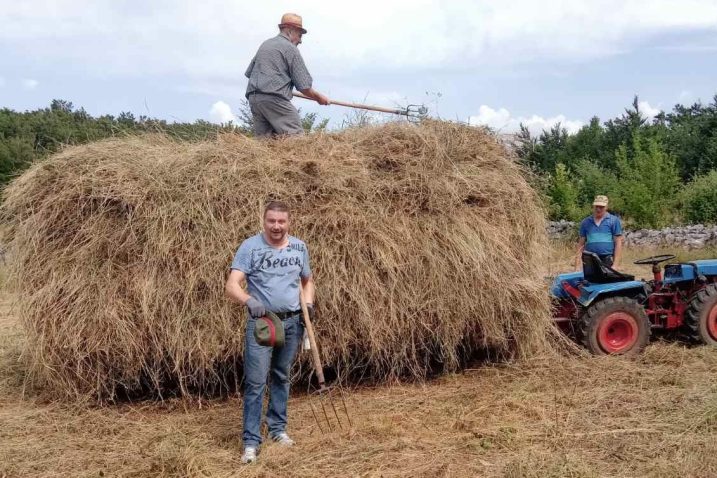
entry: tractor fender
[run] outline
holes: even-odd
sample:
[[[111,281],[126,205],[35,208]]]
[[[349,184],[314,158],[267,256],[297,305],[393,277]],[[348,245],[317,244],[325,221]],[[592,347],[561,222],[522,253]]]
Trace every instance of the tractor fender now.
[[[606,297],[620,296],[629,297],[634,297],[638,295],[648,295],[645,282],[641,281],[626,281],[606,284],[591,284],[581,288],[581,295],[579,301],[581,305],[587,308],[598,299],[602,299]]]

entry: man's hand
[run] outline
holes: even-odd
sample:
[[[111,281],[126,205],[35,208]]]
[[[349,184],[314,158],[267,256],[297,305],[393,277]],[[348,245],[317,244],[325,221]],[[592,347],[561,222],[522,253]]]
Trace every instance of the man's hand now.
[[[312,88],[307,88],[309,89],[299,90],[299,91],[306,96],[312,99],[321,105],[328,105],[332,103],[329,98]]]
[[[247,301],[245,305],[248,307],[251,318],[258,318],[262,317],[266,315],[266,308],[262,302],[258,300],[251,296]]]

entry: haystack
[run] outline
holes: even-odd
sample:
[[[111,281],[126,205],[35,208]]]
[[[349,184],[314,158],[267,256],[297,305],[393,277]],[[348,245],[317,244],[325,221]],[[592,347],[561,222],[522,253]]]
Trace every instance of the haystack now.
[[[325,362],[344,380],[412,378],[459,368],[478,353],[497,359],[527,355],[547,348],[549,306],[539,272],[546,245],[543,212],[522,171],[492,135],[479,129],[442,122],[430,122],[419,126],[394,124],[264,142],[232,134],[202,143],[182,143],[160,136],[114,139],[68,149],[35,165],[6,190],[3,208],[13,263],[10,276],[20,299],[19,309],[28,334],[31,377],[61,397],[111,399],[125,393],[216,393],[234,389],[240,379],[245,310],[224,299],[224,283],[234,251],[244,238],[259,231],[262,205],[271,198],[284,199],[294,208],[294,234],[308,243],[317,286],[317,331]],[[301,354],[299,376],[311,370],[308,354]]]

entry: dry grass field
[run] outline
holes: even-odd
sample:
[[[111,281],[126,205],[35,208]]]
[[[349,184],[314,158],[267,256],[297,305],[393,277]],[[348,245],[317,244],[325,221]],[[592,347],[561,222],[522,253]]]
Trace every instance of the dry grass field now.
[[[296,392],[290,404],[290,431],[299,444],[290,450],[267,444],[262,451],[259,463],[249,466],[240,465],[241,401],[237,398],[205,401],[187,400],[129,403],[104,407],[62,403],[24,386],[21,355],[24,337],[6,294],[0,301],[0,477],[111,477],[354,476],[623,477],[717,477],[717,350],[674,343],[653,343],[639,359],[543,356],[523,363],[480,367],[424,383],[357,389],[348,393],[354,429],[321,436],[314,423],[306,396]],[[569,247],[557,247],[548,274],[569,268]],[[714,255],[714,251],[682,253],[692,258]],[[629,251],[632,259],[654,252]],[[649,276],[649,268],[625,268]]]

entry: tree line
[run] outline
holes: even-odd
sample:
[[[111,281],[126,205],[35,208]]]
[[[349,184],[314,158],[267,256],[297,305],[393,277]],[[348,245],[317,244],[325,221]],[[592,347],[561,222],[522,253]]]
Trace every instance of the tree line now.
[[[33,161],[43,158],[57,151],[65,145],[76,145],[113,137],[147,133],[162,133],[181,140],[192,141],[205,139],[223,132],[238,132],[251,135],[252,118],[248,105],[245,101],[240,104],[237,121],[219,125],[203,120],[198,120],[192,123],[182,122],[169,122],[144,116],[137,117],[129,112],[123,112],[116,116],[108,115],[93,117],[82,108],[76,109],[71,102],[55,98],[48,107],[26,112],[19,112],[6,108],[0,109],[0,188],[27,168]],[[302,122],[305,130],[310,131],[326,128],[328,120],[321,121],[315,113],[302,114]]]
[[[523,125],[517,137],[517,151],[521,161],[535,173],[533,177],[546,202],[551,219],[579,220],[588,214],[594,195],[605,194],[610,197],[610,209],[620,215],[629,227],[657,227],[677,223],[717,223],[717,94],[709,104],[675,105],[671,112],[663,112],[648,120],[640,109],[638,98],[619,116],[604,122],[595,117],[575,134],[570,134],[559,124],[535,137]],[[160,132],[187,141],[201,140],[225,132],[251,133],[251,113],[245,101],[239,106],[237,122],[219,125],[201,120],[190,123],[169,122],[125,112],[116,116],[108,115],[93,117],[82,108],[76,109],[70,101],[52,100],[50,107],[23,112],[0,108],[0,188],[36,160],[57,151],[64,145],[74,145],[124,135]],[[328,120],[319,120],[314,112],[301,115],[305,131],[325,130]],[[350,118],[342,126],[366,124],[365,120]]]
[[[717,94],[708,105],[698,102],[691,105],[678,104],[669,112],[661,112],[649,121],[640,109],[638,98],[618,117],[602,122],[596,116],[572,136],[558,124],[534,138],[523,125],[518,136],[518,155],[536,174],[536,183],[545,196],[551,219],[579,220],[590,213],[591,202],[596,194],[607,194],[610,199],[610,209],[620,215],[628,226],[653,228],[678,223],[717,223]]]

